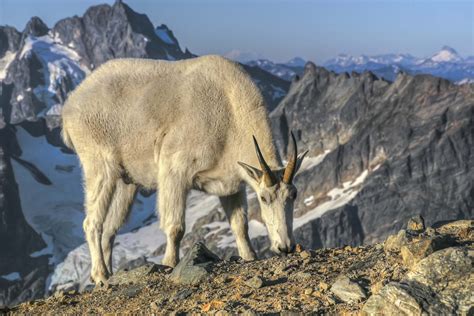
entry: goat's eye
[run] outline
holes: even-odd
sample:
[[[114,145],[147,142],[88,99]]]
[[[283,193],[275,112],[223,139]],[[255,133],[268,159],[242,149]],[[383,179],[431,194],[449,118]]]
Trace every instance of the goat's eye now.
[[[260,198],[262,199],[260,200],[266,204],[269,204],[270,202],[270,197],[269,195],[264,193],[265,194],[261,194]]]

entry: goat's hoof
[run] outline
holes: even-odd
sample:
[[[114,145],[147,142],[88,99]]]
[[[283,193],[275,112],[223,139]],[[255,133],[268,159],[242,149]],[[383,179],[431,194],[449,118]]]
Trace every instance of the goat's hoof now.
[[[109,276],[108,273],[95,273],[97,274],[92,274],[90,278],[91,282],[95,284],[96,288],[102,288],[107,284],[107,280]]]
[[[249,253],[241,256],[243,260],[248,261],[253,261],[257,259],[257,258],[256,254],[252,252],[253,253]]]

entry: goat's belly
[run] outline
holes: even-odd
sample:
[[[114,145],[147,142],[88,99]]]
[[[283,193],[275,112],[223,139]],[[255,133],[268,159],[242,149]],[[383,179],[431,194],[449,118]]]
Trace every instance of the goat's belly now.
[[[193,182],[193,189],[194,189],[218,196],[225,196],[233,194],[239,192],[240,182],[238,179],[229,179],[209,178],[197,175]]]
[[[148,189],[157,189],[157,178],[158,174],[155,163],[151,160],[137,159],[136,160],[124,163],[123,168],[123,175],[124,181],[136,184],[144,187]]]

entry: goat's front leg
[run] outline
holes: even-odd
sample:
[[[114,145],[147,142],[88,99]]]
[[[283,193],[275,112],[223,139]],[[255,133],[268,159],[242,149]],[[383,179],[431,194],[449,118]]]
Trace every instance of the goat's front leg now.
[[[244,189],[235,194],[227,196],[220,197],[220,200],[229,222],[232,230],[236,239],[237,248],[240,256],[245,260],[252,260],[256,259],[256,255],[250,243],[248,232],[248,226],[247,213],[245,207],[245,192]]]
[[[170,168],[161,168],[164,172],[160,172],[159,180],[158,205],[159,203],[160,226],[168,238],[164,257],[161,264],[173,267],[175,267],[179,261],[179,251],[180,243],[184,235],[185,229],[185,216],[186,198],[188,190],[185,179],[182,175],[172,172]]]

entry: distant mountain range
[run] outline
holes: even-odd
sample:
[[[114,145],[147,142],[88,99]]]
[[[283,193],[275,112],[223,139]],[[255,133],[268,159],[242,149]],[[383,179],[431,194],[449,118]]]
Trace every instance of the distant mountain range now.
[[[393,82],[400,71],[414,75],[419,74],[429,74],[450,80],[459,84],[474,82],[474,56],[464,57],[460,56],[456,50],[448,46],[443,46],[440,50],[429,57],[420,58],[409,54],[388,54],[368,56],[367,55],[353,56],[345,54],[341,54],[324,62],[322,66],[337,73],[350,72],[362,73],[369,70],[379,77]],[[278,63],[262,58],[251,60],[246,59],[253,54],[247,53],[240,55],[235,52],[227,57],[239,60],[243,60],[246,64],[259,67],[285,80],[290,80],[297,74],[301,75],[306,61],[299,57],[294,58],[288,62]]]

